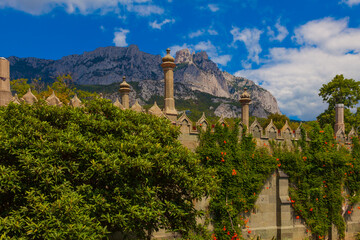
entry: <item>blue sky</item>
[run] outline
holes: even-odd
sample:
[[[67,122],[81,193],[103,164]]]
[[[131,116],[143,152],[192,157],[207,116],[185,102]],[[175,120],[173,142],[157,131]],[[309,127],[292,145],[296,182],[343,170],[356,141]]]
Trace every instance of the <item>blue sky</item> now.
[[[327,107],[318,96],[318,89],[337,74],[344,74],[345,77],[360,80],[360,0],[238,0],[216,1],[193,0],[7,0],[0,0],[0,25],[2,34],[0,42],[0,56],[36,57],[50,59],[58,59],[63,56],[91,51],[99,47],[138,45],[141,51],[164,55],[167,47],[172,48],[172,53],[183,48],[188,48],[192,51],[206,51],[211,59],[222,69],[238,76],[246,77],[265,87],[277,98],[281,111],[288,116],[305,120],[312,120]]]

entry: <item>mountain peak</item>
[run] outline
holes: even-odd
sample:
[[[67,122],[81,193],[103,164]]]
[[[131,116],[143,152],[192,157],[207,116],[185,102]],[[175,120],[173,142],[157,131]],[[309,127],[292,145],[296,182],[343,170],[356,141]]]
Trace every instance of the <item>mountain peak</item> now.
[[[197,52],[194,57],[197,59],[201,59],[208,60],[209,58],[206,52],[204,51],[199,51],[201,52]]]
[[[176,52],[175,62],[176,64],[185,63],[192,63],[193,61],[193,57],[189,50],[190,49],[183,49]]]

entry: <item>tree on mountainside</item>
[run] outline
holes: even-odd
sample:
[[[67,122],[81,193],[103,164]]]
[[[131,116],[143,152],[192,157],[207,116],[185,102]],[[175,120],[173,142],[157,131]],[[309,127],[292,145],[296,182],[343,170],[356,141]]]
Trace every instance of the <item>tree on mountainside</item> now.
[[[340,103],[344,104],[345,108],[345,112],[344,113],[345,117],[345,121],[346,131],[349,131],[351,127],[358,122],[359,122],[356,117],[358,114],[354,115],[349,109],[355,106],[359,102],[360,98],[360,82],[356,81],[352,79],[345,79],[343,75],[336,75],[328,84],[323,84],[319,91],[319,96],[322,97],[323,101],[329,103],[328,109],[327,109],[317,117],[317,119],[323,128],[327,124],[334,126],[335,122],[335,105]]]
[[[213,186],[212,172],[202,167],[193,153],[183,147],[177,139],[179,132],[168,120],[132,111],[123,111],[113,106],[109,100],[97,99],[88,102],[86,107],[80,108],[47,106],[42,100],[32,106],[25,104],[10,104],[6,107],[0,107],[0,239],[105,239],[109,233],[120,232],[124,239],[150,239],[151,234],[160,227],[185,234],[196,225],[196,218],[200,212],[193,207],[193,200],[208,195]]]

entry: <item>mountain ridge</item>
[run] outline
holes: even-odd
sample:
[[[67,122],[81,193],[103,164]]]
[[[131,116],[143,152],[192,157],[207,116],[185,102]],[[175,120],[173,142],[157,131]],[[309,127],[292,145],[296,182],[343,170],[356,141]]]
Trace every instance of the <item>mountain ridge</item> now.
[[[100,47],[92,51],[62,57],[61,59],[55,60],[35,58],[31,57],[27,58],[19,58],[14,56],[7,58],[10,62],[12,79],[23,78],[31,79],[40,77],[46,82],[51,82],[57,76],[63,74],[71,74],[75,84],[82,85],[107,85],[121,81],[122,76],[126,76],[128,82],[139,82],[138,89],[130,96],[133,103],[137,99],[144,104],[148,104],[148,100],[154,95],[158,95],[163,92],[163,71],[160,65],[162,57],[159,55],[155,55],[140,51],[137,45],[131,45],[127,47]],[[239,100],[241,94],[246,85],[254,103],[250,105],[250,114],[259,117],[265,117],[271,113],[280,113],[276,99],[266,90],[257,85],[252,81],[248,79],[234,76],[229,73],[220,70],[216,63],[212,62],[205,51],[191,53],[187,48],[176,52],[175,62],[177,65],[174,71],[175,98],[180,99],[193,99],[197,97],[190,91],[197,91],[207,93],[214,96],[213,101],[222,101],[214,111],[216,115],[233,116],[240,116],[241,111],[239,107],[234,108],[230,106]],[[217,98],[224,98],[228,100],[220,100]]]

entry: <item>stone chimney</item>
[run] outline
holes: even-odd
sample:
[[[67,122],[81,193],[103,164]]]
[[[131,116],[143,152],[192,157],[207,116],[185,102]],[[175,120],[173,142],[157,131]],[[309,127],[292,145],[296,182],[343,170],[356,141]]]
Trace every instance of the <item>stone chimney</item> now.
[[[130,86],[126,81],[126,77],[124,75],[123,77],[123,81],[120,85],[120,87],[119,91],[121,95],[122,103],[122,107],[123,105],[124,109],[129,109],[129,92],[131,91]]]
[[[247,127],[247,131],[249,131],[249,105],[251,101],[250,96],[251,95],[247,92],[247,88],[245,87],[243,92],[240,97],[240,100],[239,100],[242,106],[242,121],[243,125]]]
[[[175,121],[177,120],[177,116],[178,114],[176,108],[175,110],[174,91],[174,86],[173,71],[176,65],[174,62],[175,60],[170,54],[170,50],[169,48],[165,51],[167,51],[167,56],[163,57],[161,67],[162,67],[164,72],[165,88],[165,106],[164,113],[171,121]]]
[[[342,129],[344,132],[345,134],[344,114],[344,104],[336,104],[335,107],[335,122],[334,131],[335,135],[338,131],[338,130]]]
[[[13,98],[10,89],[10,68],[9,61],[6,59],[2,57],[0,57],[0,106],[5,106],[9,104],[12,100]]]

